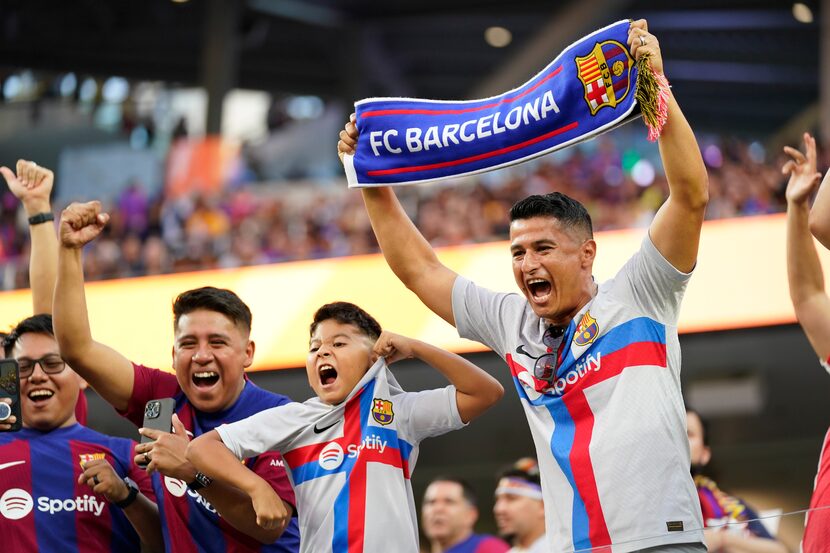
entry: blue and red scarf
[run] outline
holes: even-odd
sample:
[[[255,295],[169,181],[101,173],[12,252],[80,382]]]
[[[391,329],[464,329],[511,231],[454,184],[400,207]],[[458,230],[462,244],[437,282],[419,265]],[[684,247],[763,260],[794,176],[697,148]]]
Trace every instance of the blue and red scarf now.
[[[399,98],[370,98],[355,103],[359,136],[356,153],[343,158],[350,187],[361,187],[420,183],[479,173],[522,162],[591,138],[646,113],[653,139],[659,134],[660,118],[665,121],[665,80],[655,84],[655,76],[645,68],[643,60],[635,64],[627,45],[629,21],[623,20],[594,32],[571,45],[528,82],[499,96],[473,101],[445,101]]]

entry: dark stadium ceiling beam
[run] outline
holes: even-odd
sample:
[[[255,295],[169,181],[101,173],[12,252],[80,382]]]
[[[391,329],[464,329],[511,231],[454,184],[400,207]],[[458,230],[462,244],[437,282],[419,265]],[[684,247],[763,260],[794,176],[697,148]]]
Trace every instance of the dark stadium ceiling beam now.
[[[333,27],[341,27],[346,23],[347,17],[339,10],[300,0],[248,0],[246,5],[249,9],[277,17],[301,22],[316,26]]]
[[[362,60],[366,67],[366,72],[371,84],[369,94],[374,95],[379,95],[405,97],[411,97],[415,95],[415,89],[405,75],[405,69],[398,56],[387,48],[385,42],[385,35],[382,30],[373,24],[369,23],[363,29],[361,35]]]
[[[648,20],[650,28],[659,29],[663,31],[692,30],[697,32],[710,31],[736,31],[745,30],[760,31],[772,29],[793,29],[804,28],[804,24],[797,21],[792,15],[790,4],[786,4],[782,9],[759,10],[755,9],[739,10],[671,10],[648,12],[637,15]]]
[[[802,68],[785,65],[759,64],[713,61],[688,61],[673,59],[671,63],[671,77],[673,81],[683,80],[733,83],[740,84],[775,85],[785,88],[798,87],[816,88],[818,82],[818,77],[815,73],[806,71]]]
[[[571,43],[597,26],[609,14],[618,12],[623,6],[629,4],[628,0],[597,0],[590,2],[572,2],[558,10],[551,9],[550,17],[516,54],[508,59],[471,89],[468,98],[481,98],[496,95],[513,88],[526,81],[552,60],[554,56],[563,50]]]

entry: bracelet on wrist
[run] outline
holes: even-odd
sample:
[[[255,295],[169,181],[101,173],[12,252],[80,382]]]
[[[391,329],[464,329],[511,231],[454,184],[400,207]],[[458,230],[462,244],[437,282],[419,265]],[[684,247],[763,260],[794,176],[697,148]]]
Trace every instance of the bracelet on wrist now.
[[[187,484],[187,488],[188,488],[194,491],[208,487],[212,483],[212,479],[203,473],[199,471],[197,471],[193,481]]]
[[[42,212],[29,217],[28,216],[28,221],[29,225],[35,225],[50,221],[54,221],[54,217],[53,213],[49,212]]]
[[[113,503],[119,508],[123,509],[131,505],[136,499],[139,492],[139,489],[137,485],[133,480],[126,476],[123,480],[124,484],[126,485],[128,490],[128,494],[126,498],[120,501]]]

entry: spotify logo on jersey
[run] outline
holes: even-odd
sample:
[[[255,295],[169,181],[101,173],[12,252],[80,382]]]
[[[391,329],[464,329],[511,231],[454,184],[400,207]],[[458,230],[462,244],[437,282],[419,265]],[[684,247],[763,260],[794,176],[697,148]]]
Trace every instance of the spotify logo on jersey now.
[[[33,500],[30,494],[23,489],[13,488],[6,491],[0,498],[0,513],[6,518],[12,520],[18,520],[23,518],[31,512],[33,507]]]
[[[165,476],[164,481],[165,486],[168,492],[175,497],[183,497],[187,491],[186,484],[184,481]]]
[[[333,470],[338,468],[342,464],[344,457],[344,453],[342,447],[336,442],[332,442],[324,447],[319,456],[318,462],[321,468],[328,470]]]

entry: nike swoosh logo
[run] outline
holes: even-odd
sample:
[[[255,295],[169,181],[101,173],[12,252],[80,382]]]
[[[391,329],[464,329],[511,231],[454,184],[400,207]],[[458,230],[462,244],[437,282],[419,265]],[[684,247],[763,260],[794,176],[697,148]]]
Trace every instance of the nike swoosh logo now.
[[[322,433],[333,427],[338,424],[341,420],[336,421],[330,425],[322,428],[318,428],[317,424],[314,425],[313,429],[316,434]]]
[[[523,345],[521,344],[515,349],[518,354],[526,356],[534,359],[536,358],[525,350]]]
[[[1,470],[14,466],[22,464],[25,464],[25,461],[20,460],[22,461],[16,461],[0,464],[0,470]]]

